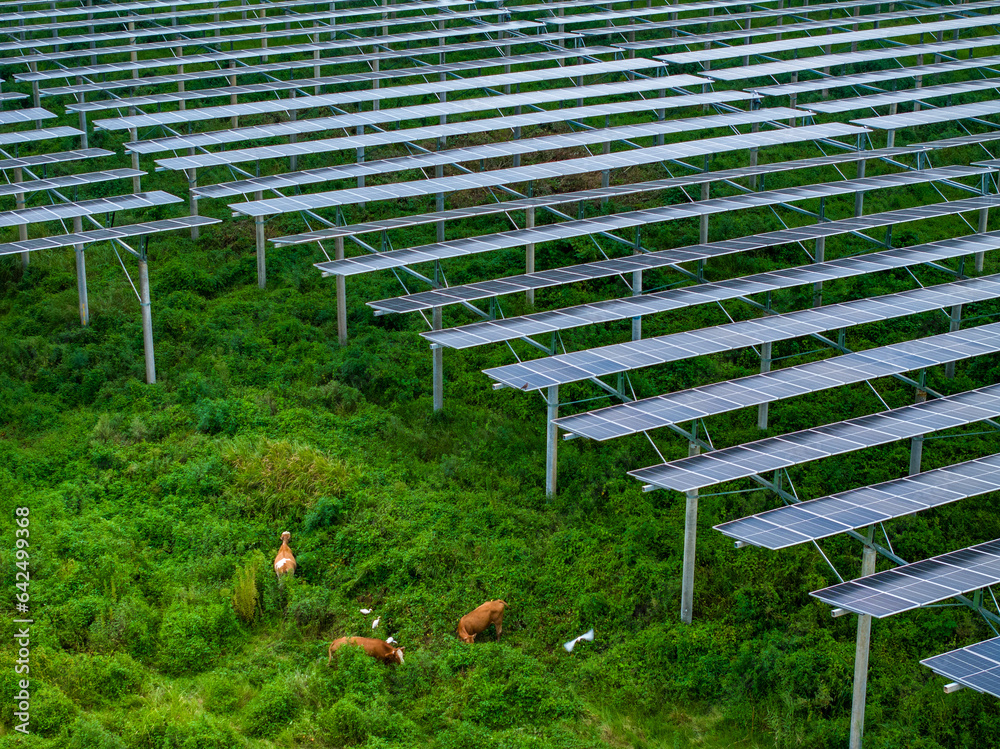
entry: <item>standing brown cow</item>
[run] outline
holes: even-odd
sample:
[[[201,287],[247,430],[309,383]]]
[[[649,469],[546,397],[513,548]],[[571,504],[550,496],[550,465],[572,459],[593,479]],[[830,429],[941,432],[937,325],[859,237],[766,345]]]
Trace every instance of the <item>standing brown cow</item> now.
[[[370,638],[352,636],[339,638],[333,641],[329,648],[328,655],[328,666],[332,660],[333,653],[345,645],[355,645],[364,649],[365,653],[386,663],[404,663],[403,647],[396,647],[382,640]]]
[[[502,600],[498,599],[484,603],[471,612],[461,618],[457,629],[459,638],[465,643],[473,643],[476,635],[486,629],[491,624],[495,624],[498,643],[501,637],[504,608],[507,604]]]
[[[274,562],[274,568],[276,573],[279,578],[285,574],[294,574],[295,570],[297,566],[295,558],[288,544],[290,537],[290,532],[284,531],[281,536],[282,542]]]

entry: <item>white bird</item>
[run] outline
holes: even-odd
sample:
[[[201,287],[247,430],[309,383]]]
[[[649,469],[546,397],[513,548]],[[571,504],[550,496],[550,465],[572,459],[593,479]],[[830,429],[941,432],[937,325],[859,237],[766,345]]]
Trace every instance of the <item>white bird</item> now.
[[[397,642],[392,636],[390,636],[384,641],[388,644],[398,644],[398,640]]]
[[[380,621],[380,617],[377,617],[372,623],[372,628],[373,630],[377,628],[378,626]]]
[[[362,608],[364,609],[360,609],[360,613],[367,616],[368,614],[373,613],[371,609]]]
[[[572,652],[577,643],[582,640],[593,641],[594,639],[594,630],[592,629],[584,634],[565,643],[564,642],[564,647],[568,652]]]

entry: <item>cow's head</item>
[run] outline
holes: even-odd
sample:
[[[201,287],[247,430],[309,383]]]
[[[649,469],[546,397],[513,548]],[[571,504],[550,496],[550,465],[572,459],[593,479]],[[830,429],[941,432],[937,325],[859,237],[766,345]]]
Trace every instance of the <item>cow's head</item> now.
[[[394,657],[399,664],[404,664],[404,647],[395,647],[391,649]]]

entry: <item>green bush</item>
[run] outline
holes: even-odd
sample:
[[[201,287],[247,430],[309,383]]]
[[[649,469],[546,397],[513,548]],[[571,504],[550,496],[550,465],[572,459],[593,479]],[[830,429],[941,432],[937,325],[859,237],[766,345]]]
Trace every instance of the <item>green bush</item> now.
[[[300,699],[286,680],[279,679],[265,685],[243,710],[243,723],[248,734],[257,737],[272,737],[293,721],[300,707]]]
[[[212,668],[222,655],[222,651],[238,633],[238,627],[232,607],[224,604],[215,604],[198,607],[182,602],[177,602],[168,609],[160,629],[160,659],[164,670],[174,675],[198,673]]]
[[[110,732],[96,720],[81,716],[68,728],[68,739],[64,745],[64,749],[127,749],[125,742],[118,736]]]

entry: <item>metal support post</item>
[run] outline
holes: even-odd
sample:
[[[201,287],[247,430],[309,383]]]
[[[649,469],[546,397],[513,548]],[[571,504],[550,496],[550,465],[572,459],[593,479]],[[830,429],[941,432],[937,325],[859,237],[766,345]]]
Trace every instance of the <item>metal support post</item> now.
[[[135,194],[141,193],[141,176],[135,176],[132,178],[133,192]],[[132,151],[131,158],[132,168],[136,170],[140,170],[139,161],[139,155],[137,151]],[[130,141],[134,143],[138,140],[136,128],[129,129]]]
[[[957,332],[960,328],[961,324],[962,304],[951,306],[950,317],[949,332]],[[945,369],[945,374],[948,379],[953,379],[955,375],[955,361],[946,362]]]
[[[924,440],[923,435],[919,435],[911,438],[910,454],[909,475],[914,475],[921,472],[922,449]],[[922,389],[917,389],[916,394],[915,401],[916,405],[927,401],[927,391]],[[921,371],[919,381],[922,386],[926,378],[926,371]]]
[[[772,342],[764,342],[761,346],[761,357],[760,370],[761,374],[771,371]],[[760,430],[766,430],[768,427],[769,403],[765,402],[758,405],[758,420],[757,425]]]
[[[855,666],[850,731],[850,749],[861,749],[863,733],[870,643],[871,615],[859,615],[856,642]],[[861,577],[874,574],[876,563],[876,551],[871,544],[874,528],[869,526],[868,541],[863,548]]]
[[[346,293],[346,279],[344,275],[336,275],[336,313],[338,337],[338,341],[341,346],[345,345],[347,341]],[[335,260],[344,260],[344,237],[335,237]]]
[[[185,170],[187,176],[189,189],[189,212],[191,216],[198,216],[199,207],[197,197],[194,193],[194,190],[197,186],[197,170],[193,168]],[[190,235],[192,240],[197,240],[199,236],[199,226],[192,226],[190,230]]]
[[[643,277],[643,273],[640,269],[632,273],[632,296],[634,297],[642,295]],[[632,318],[631,325],[631,331],[632,341],[639,341],[642,337],[642,316],[637,316]]]
[[[264,223],[264,216],[257,216],[254,218],[255,226],[256,250],[258,285],[263,290],[266,286],[265,228]],[[258,191],[255,195],[255,200],[259,201],[262,200],[262,193]]]
[[[434,412],[438,412],[442,410],[443,406],[443,348],[439,346],[432,349],[432,386],[433,408]],[[432,309],[432,326],[433,330],[441,330],[442,326],[442,307],[439,306]]]
[[[693,619],[693,604],[694,570],[696,554],[696,543],[698,512],[698,490],[693,490],[686,493],[685,527],[682,575],[681,608],[681,622],[689,625]],[[700,446],[694,442],[689,442],[689,457],[700,454]]]
[[[816,240],[814,256],[814,263],[820,263],[824,262],[825,250],[825,237],[818,237]],[[822,305],[822,297],[823,283],[820,281],[814,283],[813,288],[814,292],[813,301],[813,306],[818,307]]]
[[[26,204],[25,197],[25,193],[15,193],[16,209],[24,209]],[[27,228],[27,224],[18,224],[18,230],[19,240],[23,242],[28,239]],[[26,271],[30,262],[30,252],[21,252],[22,271]],[[14,179],[15,183],[19,183],[23,181],[23,172],[21,167],[16,167]]]
[[[983,208],[979,210],[978,233],[983,233],[987,231],[989,208]],[[978,273],[982,273],[984,266],[984,252],[975,253],[975,271]]]
[[[709,214],[704,214],[700,216],[699,243],[704,244],[708,243],[709,225]],[[706,182],[701,185],[701,200],[704,201],[709,199],[710,195],[710,183]]]
[[[84,248],[84,244],[75,244],[74,249],[76,262],[76,266],[79,306],[81,325],[86,327],[89,323],[89,307],[87,287]],[[82,232],[82,217],[77,216],[73,220],[73,228],[74,232]]]
[[[140,301],[142,324],[143,340],[146,376],[146,383],[151,384],[156,383],[156,376],[151,314],[151,306],[147,256],[144,246],[140,253],[139,261]]]
[[[858,191],[855,195],[855,204],[854,213],[855,217],[860,217],[863,213],[864,195],[864,191]],[[857,162],[857,178],[860,179],[865,178],[866,162],[863,158]]]
[[[559,395],[559,385],[552,385],[547,388],[546,451],[546,468],[545,491],[547,497],[555,496],[557,483],[557,445],[558,429],[554,421],[558,417]]]
[[[525,273],[528,274],[534,273],[535,267],[535,243],[530,243],[525,246]],[[525,224],[526,228],[533,228],[535,224],[535,209],[530,207],[525,209]],[[526,292],[526,300],[529,305],[534,305],[534,288],[529,288]]]

